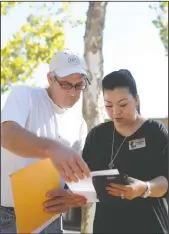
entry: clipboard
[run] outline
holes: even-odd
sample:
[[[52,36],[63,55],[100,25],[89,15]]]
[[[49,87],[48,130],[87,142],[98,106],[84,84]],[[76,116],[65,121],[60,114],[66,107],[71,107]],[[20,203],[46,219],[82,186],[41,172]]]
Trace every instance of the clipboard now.
[[[55,168],[50,159],[39,160],[39,161],[24,168],[10,175],[15,211],[17,229],[18,233],[36,233],[40,232],[53,221],[61,215],[59,214],[48,214],[43,211],[43,202],[48,199],[45,194],[51,190],[60,188],[60,177],[58,172]]]

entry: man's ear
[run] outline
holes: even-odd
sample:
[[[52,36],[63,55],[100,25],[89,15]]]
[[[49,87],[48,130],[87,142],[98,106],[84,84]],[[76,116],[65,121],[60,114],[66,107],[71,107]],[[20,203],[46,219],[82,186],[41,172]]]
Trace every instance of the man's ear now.
[[[52,74],[52,72],[48,72],[47,75],[47,79],[50,87],[51,85],[52,87],[53,81],[54,83],[54,78]]]

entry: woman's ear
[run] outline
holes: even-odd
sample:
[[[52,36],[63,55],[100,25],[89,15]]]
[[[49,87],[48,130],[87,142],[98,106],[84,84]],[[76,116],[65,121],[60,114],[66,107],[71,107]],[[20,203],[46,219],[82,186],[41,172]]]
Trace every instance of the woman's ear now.
[[[139,106],[140,104],[140,99],[138,94],[136,97],[136,106]]]
[[[136,110],[139,115],[140,113],[140,99],[138,94],[136,97]]]

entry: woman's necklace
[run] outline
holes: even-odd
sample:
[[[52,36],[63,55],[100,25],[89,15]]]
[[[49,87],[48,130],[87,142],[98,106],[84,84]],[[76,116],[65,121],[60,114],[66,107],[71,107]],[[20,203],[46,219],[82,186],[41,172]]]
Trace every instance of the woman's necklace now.
[[[114,149],[115,135],[115,128],[114,126],[113,137],[112,148],[111,157],[109,165],[108,165],[111,170],[114,166],[114,162],[121,148],[128,137],[128,136],[124,138],[122,142],[117,150],[116,154],[114,156]]]
[[[109,165],[108,165],[111,170],[114,166],[114,162],[121,148],[125,142],[126,140],[130,135],[125,137],[117,150],[116,154],[114,156],[114,149],[115,135],[115,127],[114,125],[113,137],[112,148],[111,157]],[[141,124],[136,130],[136,131],[142,126],[143,126],[144,123],[148,121],[147,120],[146,118],[145,120],[141,122]],[[133,125],[137,123],[136,122],[138,119],[138,117],[137,117],[134,122]]]

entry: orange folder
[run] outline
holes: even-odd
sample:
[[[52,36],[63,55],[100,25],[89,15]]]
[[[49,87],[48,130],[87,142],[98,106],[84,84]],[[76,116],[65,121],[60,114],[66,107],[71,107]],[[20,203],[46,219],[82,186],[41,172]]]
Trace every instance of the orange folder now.
[[[59,216],[58,214],[48,214],[43,211],[43,202],[48,199],[46,193],[51,190],[60,188],[60,178],[58,173],[52,163],[49,159],[44,159],[46,160],[41,160],[35,163],[30,165],[27,167],[16,172],[11,175],[11,183],[15,208],[16,220],[17,229],[18,233],[33,233],[41,227],[45,227],[44,224],[50,222],[50,220],[53,220]]]

